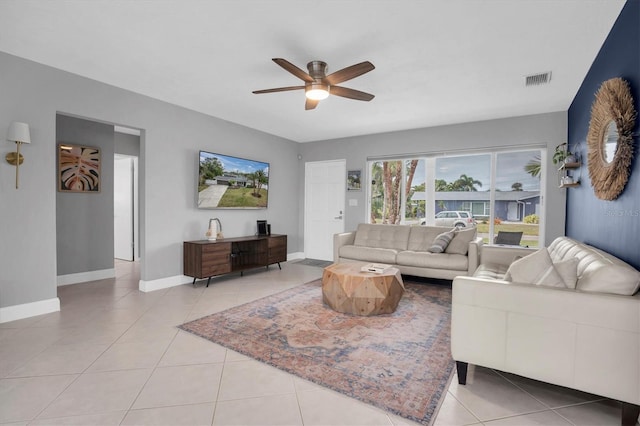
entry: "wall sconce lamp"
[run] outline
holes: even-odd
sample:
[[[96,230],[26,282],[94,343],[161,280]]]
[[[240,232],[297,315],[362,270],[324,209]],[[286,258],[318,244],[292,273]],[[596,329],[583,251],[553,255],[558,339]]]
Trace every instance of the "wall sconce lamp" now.
[[[20,146],[24,143],[31,143],[29,127],[27,123],[17,122],[11,122],[7,134],[7,140],[11,142],[15,142],[17,146],[16,152],[11,152],[6,155],[6,161],[10,164],[16,166],[16,189],[18,189],[19,181],[19,165],[23,163],[24,158],[20,153]]]

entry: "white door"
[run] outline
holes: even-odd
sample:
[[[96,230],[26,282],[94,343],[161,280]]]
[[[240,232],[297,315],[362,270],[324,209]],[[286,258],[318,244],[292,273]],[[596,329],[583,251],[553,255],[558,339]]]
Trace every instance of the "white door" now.
[[[306,258],[333,261],[333,234],[344,232],[344,209],[346,185],[346,160],[335,160],[333,161],[309,162],[305,163],[305,204],[304,247]]]
[[[509,202],[507,206],[507,220],[512,221],[518,221],[519,219],[518,208],[518,204],[515,202]]]
[[[126,156],[116,155],[114,159],[114,258],[130,261],[134,261],[134,189],[133,158]]]

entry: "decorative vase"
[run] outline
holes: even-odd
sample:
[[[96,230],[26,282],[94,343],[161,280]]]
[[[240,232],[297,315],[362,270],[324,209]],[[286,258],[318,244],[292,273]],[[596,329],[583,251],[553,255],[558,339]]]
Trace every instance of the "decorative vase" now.
[[[208,230],[206,231],[205,235],[209,241],[214,241],[217,239],[218,231],[218,220],[216,219],[210,219],[209,224]]]
[[[566,163],[574,163],[576,162],[576,158],[575,155],[572,154],[568,154],[564,161]]]

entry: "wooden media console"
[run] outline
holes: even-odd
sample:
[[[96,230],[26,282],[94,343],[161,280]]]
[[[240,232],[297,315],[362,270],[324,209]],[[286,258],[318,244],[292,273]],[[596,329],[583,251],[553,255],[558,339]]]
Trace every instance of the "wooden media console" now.
[[[208,278],[207,288],[210,282],[211,277],[228,273],[242,271],[259,267],[265,267],[277,263],[280,268],[280,262],[286,261],[287,255],[287,235],[257,235],[253,236],[230,238],[225,238],[212,241],[207,240],[187,241],[183,242],[183,274],[194,278],[193,285],[199,279]]]

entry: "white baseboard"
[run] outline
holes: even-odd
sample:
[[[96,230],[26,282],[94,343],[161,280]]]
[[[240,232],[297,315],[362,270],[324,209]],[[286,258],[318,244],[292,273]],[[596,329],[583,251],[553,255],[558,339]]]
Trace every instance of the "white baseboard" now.
[[[63,286],[73,284],[104,279],[111,278],[115,278],[115,269],[103,269],[105,270],[100,270],[64,275],[57,276],[57,286]]]
[[[60,311],[60,301],[58,297],[50,299],[17,305],[0,308],[0,323],[8,322],[54,312]]]
[[[183,275],[176,275],[178,276],[167,277],[154,280],[139,280],[139,290],[143,292],[148,292],[168,288],[177,286],[192,282],[194,278]]]
[[[304,252],[297,252],[295,253],[291,253],[287,254],[287,261],[303,259],[305,258]]]

